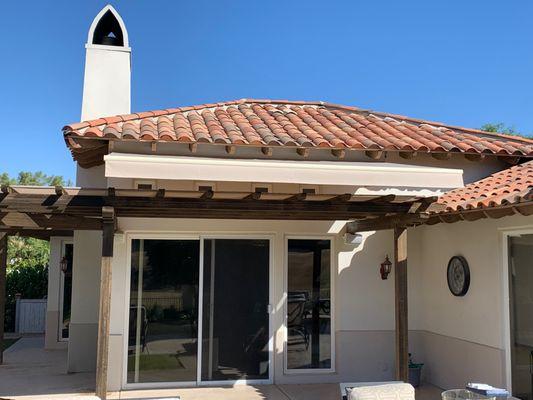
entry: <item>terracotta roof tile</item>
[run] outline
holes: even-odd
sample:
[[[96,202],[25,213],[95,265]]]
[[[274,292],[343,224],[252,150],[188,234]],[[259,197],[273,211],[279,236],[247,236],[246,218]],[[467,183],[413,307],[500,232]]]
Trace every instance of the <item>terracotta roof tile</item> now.
[[[275,100],[244,100],[152,111],[126,115],[114,116],[68,125],[63,129],[66,137],[98,137],[110,140],[150,140],[216,143],[238,145],[344,148],[356,150],[378,150],[432,152],[453,152],[533,157],[533,140],[525,138],[485,132],[478,130],[451,126],[402,116],[319,102]]]
[[[533,161],[530,161],[498,172],[488,177],[451,191],[446,193],[438,199],[438,203],[447,206],[443,212],[452,212],[471,209],[497,207],[504,205],[510,205],[533,200]]]

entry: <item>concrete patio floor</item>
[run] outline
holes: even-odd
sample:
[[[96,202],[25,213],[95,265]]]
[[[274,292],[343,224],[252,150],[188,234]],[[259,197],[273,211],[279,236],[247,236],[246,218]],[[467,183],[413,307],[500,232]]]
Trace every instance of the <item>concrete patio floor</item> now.
[[[95,399],[94,392],[94,373],[83,373],[69,374],[65,373],[67,356],[66,350],[44,350],[44,337],[23,337],[4,353],[4,365],[0,365],[0,400],[7,399],[21,400],[26,399],[42,400],[47,399],[74,399],[78,400]],[[108,399],[170,399],[179,397],[183,400],[218,399],[223,400],[340,400],[340,393],[338,384],[309,384],[307,385],[269,385],[198,388],[190,388],[122,391],[109,394]],[[417,389],[416,400],[440,400],[441,389],[431,386],[425,386]]]

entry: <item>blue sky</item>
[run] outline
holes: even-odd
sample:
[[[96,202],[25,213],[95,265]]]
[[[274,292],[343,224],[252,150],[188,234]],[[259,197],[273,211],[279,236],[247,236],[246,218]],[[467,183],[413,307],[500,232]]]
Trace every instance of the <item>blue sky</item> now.
[[[243,98],[262,98],[329,101],[477,128],[486,122],[504,122],[529,135],[533,132],[533,2],[508,0],[386,1],[253,1],[156,1],[125,0],[112,2],[122,16],[127,26],[133,51],[132,110],[139,111]],[[61,126],[80,119],[81,96],[86,37],[92,19],[107,2],[98,0],[22,1],[2,3],[3,22],[0,26],[0,135],[2,146],[0,169],[13,175],[22,170],[40,170],[74,179],[74,165],[62,139]]]

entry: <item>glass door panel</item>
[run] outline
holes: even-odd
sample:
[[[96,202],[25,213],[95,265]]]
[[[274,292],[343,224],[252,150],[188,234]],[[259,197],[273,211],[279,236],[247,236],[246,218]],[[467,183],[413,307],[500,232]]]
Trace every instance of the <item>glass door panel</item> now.
[[[512,380],[513,396],[525,400],[533,400],[533,235],[524,235],[509,238],[509,272],[510,294],[511,340]]]
[[[195,382],[197,378],[197,362],[199,278],[199,260],[200,246],[198,240],[143,240],[137,239],[132,241],[128,348],[127,365],[127,383],[152,382]]]
[[[288,272],[287,325],[288,340],[287,345],[287,369],[331,369],[331,364],[331,283],[331,259],[330,250],[331,244],[329,240],[319,240],[289,239],[288,244]]]
[[[269,379],[269,315],[268,311],[269,295],[269,240],[231,239],[206,239],[204,242],[202,334],[202,358],[201,381],[218,381],[248,379]]]

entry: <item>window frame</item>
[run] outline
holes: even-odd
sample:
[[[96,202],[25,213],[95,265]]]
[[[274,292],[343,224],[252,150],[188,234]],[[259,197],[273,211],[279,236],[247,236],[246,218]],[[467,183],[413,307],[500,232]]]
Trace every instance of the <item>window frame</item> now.
[[[336,275],[337,267],[337,254],[335,246],[335,235],[293,235],[289,234],[284,236],[284,249],[283,296],[283,323],[282,328],[284,333],[283,338],[283,374],[286,375],[332,374],[336,373],[336,334],[335,323],[336,319],[335,314]],[[330,244],[330,335],[331,345],[330,343],[331,355],[330,353],[331,364],[330,368],[318,368],[294,369],[288,368],[288,322],[287,318],[288,306],[288,259],[289,253],[288,248],[289,240],[328,240]]]

